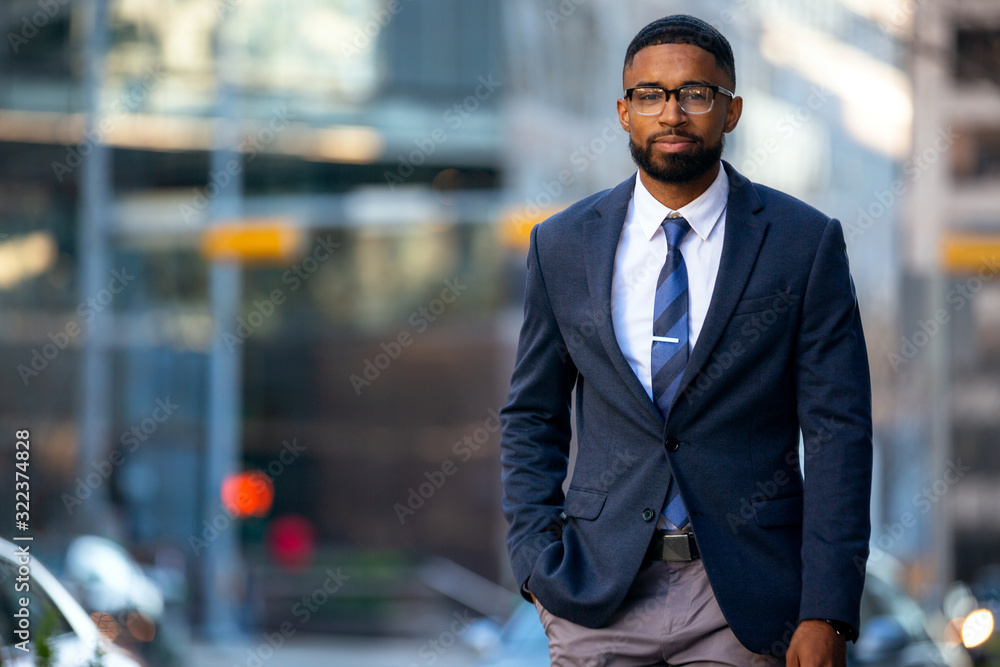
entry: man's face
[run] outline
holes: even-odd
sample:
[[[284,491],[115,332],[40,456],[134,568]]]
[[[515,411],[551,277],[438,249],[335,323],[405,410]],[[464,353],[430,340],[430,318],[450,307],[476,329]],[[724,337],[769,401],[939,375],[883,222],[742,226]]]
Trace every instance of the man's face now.
[[[622,127],[630,133],[630,150],[636,163],[648,176],[667,184],[689,183],[704,175],[718,163],[724,147],[724,134],[735,128],[742,110],[742,98],[731,99],[725,93],[717,93],[711,111],[701,114],[688,114],[681,109],[676,95],[672,95],[659,115],[638,115],[628,99],[618,99],[618,111]],[[698,46],[686,44],[664,44],[647,47],[637,52],[632,63],[624,72],[624,88],[648,85],[672,89],[689,84],[712,84],[731,89],[732,83],[716,63],[714,55]]]

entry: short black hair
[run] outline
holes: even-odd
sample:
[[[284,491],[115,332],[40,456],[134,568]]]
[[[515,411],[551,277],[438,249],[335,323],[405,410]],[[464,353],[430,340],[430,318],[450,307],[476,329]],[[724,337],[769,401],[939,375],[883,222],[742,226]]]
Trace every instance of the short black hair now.
[[[730,79],[731,84],[735,90],[736,79],[734,55],[730,43],[717,29],[702,20],[690,15],[678,14],[661,18],[647,25],[635,35],[626,52],[623,73],[633,63],[636,53],[647,47],[664,44],[688,44],[697,46],[713,54],[717,65]]]

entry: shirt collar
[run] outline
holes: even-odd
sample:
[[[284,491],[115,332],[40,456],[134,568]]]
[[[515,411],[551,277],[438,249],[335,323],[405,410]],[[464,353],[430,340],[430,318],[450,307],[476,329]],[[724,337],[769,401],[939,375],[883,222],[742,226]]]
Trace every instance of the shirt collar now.
[[[707,240],[726,207],[729,193],[729,180],[724,166],[720,164],[718,175],[710,186],[696,199],[677,210],[690,224],[692,228],[702,240]],[[641,179],[637,173],[633,197],[633,203],[635,218],[640,225],[647,238],[651,240],[663,221],[673,210],[659,202],[644,186]]]

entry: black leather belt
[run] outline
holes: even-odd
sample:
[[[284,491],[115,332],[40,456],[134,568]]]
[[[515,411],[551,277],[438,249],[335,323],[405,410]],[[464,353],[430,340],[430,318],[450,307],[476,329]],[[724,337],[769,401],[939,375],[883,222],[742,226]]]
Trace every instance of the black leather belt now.
[[[651,560],[674,561],[691,561],[701,557],[693,533],[675,534],[670,534],[663,531],[656,531],[645,556]]]

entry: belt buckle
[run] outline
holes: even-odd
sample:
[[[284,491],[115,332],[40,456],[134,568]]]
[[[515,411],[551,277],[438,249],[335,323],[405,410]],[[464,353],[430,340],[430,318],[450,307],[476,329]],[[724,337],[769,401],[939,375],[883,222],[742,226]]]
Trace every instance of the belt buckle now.
[[[663,535],[663,550],[664,560],[673,561],[693,561],[691,545],[690,533],[675,535]]]
[[[656,532],[647,554],[651,559],[672,562],[683,562],[695,560],[700,557],[695,539],[692,531],[679,534],[671,534],[663,532]]]

